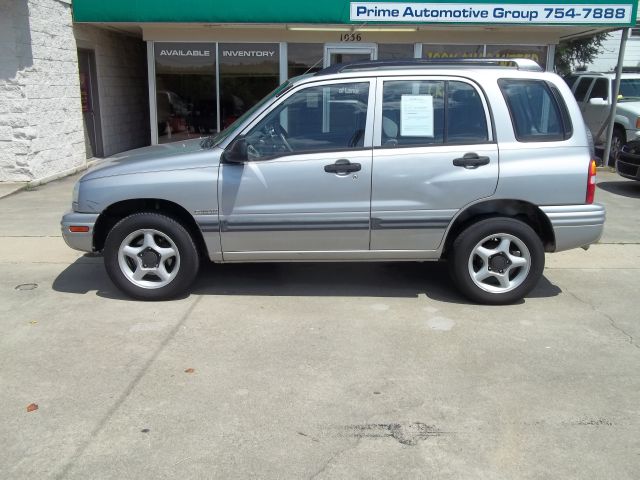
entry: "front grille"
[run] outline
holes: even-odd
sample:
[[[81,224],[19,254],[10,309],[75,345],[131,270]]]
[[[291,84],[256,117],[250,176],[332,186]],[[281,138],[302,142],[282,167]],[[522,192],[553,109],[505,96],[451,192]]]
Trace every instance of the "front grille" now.
[[[620,174],[632,177],[639,178],[638,176],[640,169],[640,165],[637,165],[626,163],[626,159],[623,161],[619,159],[617,163],[617,169]]]

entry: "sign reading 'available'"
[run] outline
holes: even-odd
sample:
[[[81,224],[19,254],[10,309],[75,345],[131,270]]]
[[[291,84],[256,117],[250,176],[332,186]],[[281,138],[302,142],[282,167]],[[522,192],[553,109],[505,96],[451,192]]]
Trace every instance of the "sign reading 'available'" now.
[[[498,23],[513,24],[517,23],[550,24],[618,24],[631,22],[633,9],[632,5],[614,4],[507,4],[416,3],[364,2],[352,2],[350,8],[350,21],[357,21],[430,23]]]

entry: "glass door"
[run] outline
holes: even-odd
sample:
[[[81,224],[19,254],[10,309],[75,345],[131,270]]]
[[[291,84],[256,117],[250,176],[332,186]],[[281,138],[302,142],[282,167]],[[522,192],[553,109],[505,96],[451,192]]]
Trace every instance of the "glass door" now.
[[[347,63],[366,60],[373,60],[377,59],[377,45],[373,44],[368,44],[350,45],[346,46],[342,44],[325,44],[324,61],[324,68],[334,64]]]

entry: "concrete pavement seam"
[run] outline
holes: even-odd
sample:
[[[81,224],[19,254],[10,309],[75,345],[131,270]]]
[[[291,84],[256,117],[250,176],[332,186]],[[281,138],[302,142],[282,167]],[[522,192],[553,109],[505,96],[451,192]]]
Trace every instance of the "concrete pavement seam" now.
[[[607,313],[599,309],[594,305],[590,302],[581,298],[569,290],[565,289],[565,291],[575,299],[580,302],[588,306],[595,312],[605,317],[609,322],[612,327],[627,337],[628,343],[640,350],[640,345],[636,344],[632,335],[627,332],[622,328],[618,326],[614,319]]]
[[[153,364],[169,342],[176,334],[181,327],[189,317],[203,297],[198,297],[189,307],[180,320],[175,325],[156,349],[140,370],[114,403],[90,433],[88,437],[77,449],[58,475],[54,478],[60,480],[64,478],[93,441],[104,428],[111,417],[116,413],[145,375],[148,370]]]

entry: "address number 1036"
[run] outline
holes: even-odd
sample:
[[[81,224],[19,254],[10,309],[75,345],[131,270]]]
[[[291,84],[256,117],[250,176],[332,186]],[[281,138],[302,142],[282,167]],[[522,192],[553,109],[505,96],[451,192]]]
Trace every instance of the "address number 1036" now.
[[[340,35],[340,41],[345,42],[358,42],[362,40],[362,37],[360,33],[345,33]]]

